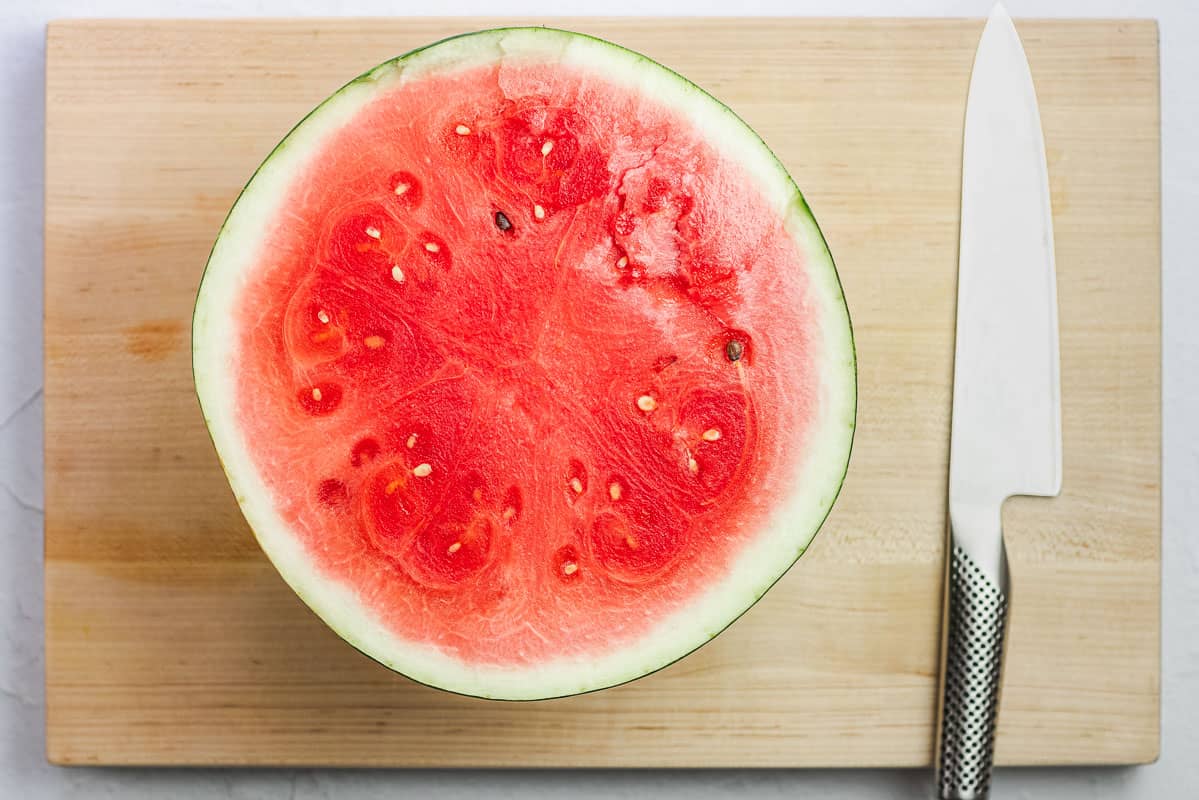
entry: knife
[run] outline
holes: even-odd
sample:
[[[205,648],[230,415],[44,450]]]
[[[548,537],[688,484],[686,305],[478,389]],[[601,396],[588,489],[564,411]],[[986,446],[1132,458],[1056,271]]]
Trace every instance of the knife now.
[[[1002,4],[997,4],[988,18],[976,52],[967,101],[963,155],[957,311],[949,477],[949,525],[942,676],[938,720],[938,792],[943,800],[986,798],[989,793],[1010,587],[1001,523],[1002,502],[1014,495],[1057,496],[1061,486],[1061,442],[1057,298],[1048,174],[1036,96],[1026,56],[1014,26]]]

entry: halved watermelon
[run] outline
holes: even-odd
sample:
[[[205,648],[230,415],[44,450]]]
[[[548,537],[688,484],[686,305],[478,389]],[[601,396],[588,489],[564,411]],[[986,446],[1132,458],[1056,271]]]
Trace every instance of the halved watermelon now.
[[[383,64],[335,93],[289,133],[249,182],[224,224],[204,274],[194,316],[194,374],[207,424],[238,501],[266,554],[304,601],[349,643],[398,672],[442,689],[489,698],[543,699],[608,687],[655,671],[708,641],[756,601],[801,555],[828,513],[846,473],[856,411],[856,371],[849,320],[835,268],[812,214],[784,168],[738,116],[685,79],[640,55],[594,38],[558,30],[523,28],[486,31],[449,39]]]

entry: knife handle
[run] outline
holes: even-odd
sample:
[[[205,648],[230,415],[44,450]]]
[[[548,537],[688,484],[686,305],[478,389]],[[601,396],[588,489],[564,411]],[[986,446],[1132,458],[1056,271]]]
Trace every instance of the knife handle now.
[[[994,569],[983,569],[951,535],[951,561],[949,571],[943,681],[939,719],[938,787],[941,800],[981,800],[989,795],[1008,605],[1006,553],[1000,544]]]

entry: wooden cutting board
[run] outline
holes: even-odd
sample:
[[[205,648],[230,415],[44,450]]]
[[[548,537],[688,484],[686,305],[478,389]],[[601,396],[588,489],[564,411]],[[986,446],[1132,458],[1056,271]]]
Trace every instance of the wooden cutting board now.
[[[47,739],[50,760],[70,764],[261,764],[511,766],[803,766],[928,765],[932,754],[944,530],[963,109],[980,20],[557,20],[637,49],[688,75],[728,103],[762,133],[802,185],[838,260],[857,333],[862,401],[853,464],[839,504],[807,556],[762,602],[711,645],[648,679],[586,697],[508,705],[453,696],[410,683],[354,652],[305,609],[258,551],[220,472],[191,389],[188,336],[192,300],[212,241],[242,182],[296,120],[348,78],[413,46],[500,20],[395,19],[324,21],[67,21],[49,26],[47,75],[45,309]],[[1011,635],[997,755],[1002,764],[1145,763],[1158,755],[1160,568],[1159,114],[1157,29],[1153,22],[1058,21],[1021,23],[1041,103],[1051,178],[1059,273],[1065,480],[1058,500],[1013,500],[1005,515],[1014,581]]]

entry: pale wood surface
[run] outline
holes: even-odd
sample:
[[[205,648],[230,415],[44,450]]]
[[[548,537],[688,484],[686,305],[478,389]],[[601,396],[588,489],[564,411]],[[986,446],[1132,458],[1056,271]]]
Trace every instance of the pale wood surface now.
[[[802,185],[838,260],[856,325],[862,409],[853,465],[841,501],[808,555],[760,604],[711,645],[651,678],[586,697],[529,704],[487,703],[416,686],[355,653],[309,613],[261,556],[224,482],[192,392],[187,331],[193,298],[213,236],[243,181],[291,124],[346,79],[415,45],[495,20],[62,22],[48,32],[46,236],[46,613],[48,752],[59,763],[188,764],[739,766],[922,765],[931,760],[943,544],[962,120],[978,21],[676,20],[566,21],[654,56],[724,98],[765,136]],[[1160,520],[1159,169],[1157,31],[1153,22],[1030,22],[1021,26],[1039,91],[1052,181],[1060,290],[1066,488],[1058,500],[1015,500],[1006,515],[1015,599],[997,757],[1006,764],[1145,762],[1158,754]]]

